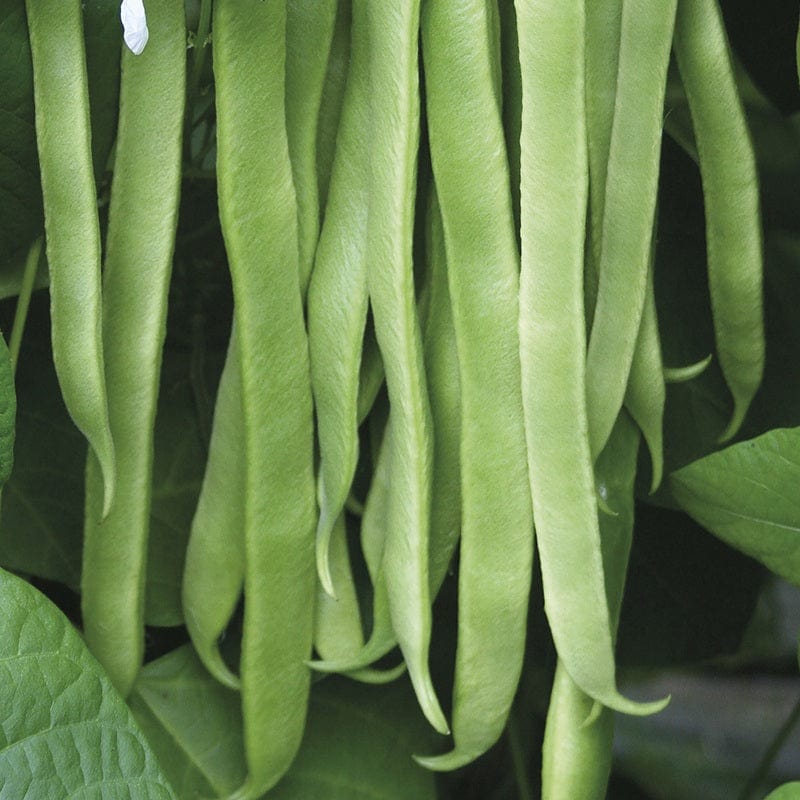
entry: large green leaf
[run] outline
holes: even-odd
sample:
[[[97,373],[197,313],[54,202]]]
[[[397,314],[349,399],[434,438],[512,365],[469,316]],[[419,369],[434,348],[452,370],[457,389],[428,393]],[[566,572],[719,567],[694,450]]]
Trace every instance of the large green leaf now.
[[[800,800],[800,782],[791,782],[782,785],[769,794],[764,800]]]
[[[67,619],[41,594],[24,581],[8,573],[0,572],[0,706],[3,710],[3,723],[0,727],[0,792],[8,798],[96,798],[100,800],[168,800],[175,798],[149,746],[128,709]]]
[[[414,702],[413,695],[406,680],[386,686],[368,686],[337,678],[327,678],[313,687],[305,738],[293,767],[280,784],[265,796],[271,800],[307,800],[314,797],[329,800],[436,800],[434,775],[417,766],[410,756],[431,746],[430,733]],[[212,792],[227,793],[239,786],[246,773],[242,752],[241,723],[238,694],[218,684],[204,669],[188,645],[146,666],[131,699],[133,711],[159,755],[180,797],[186,800]]]
[[[800,484],[800,428],[773,430],[755,439],[742,442],[694,462],[671,475],[672,494],[684,509],[702,525],[728,544],[757,559],[774,572],[800,586],[800,498],[797,491]]]

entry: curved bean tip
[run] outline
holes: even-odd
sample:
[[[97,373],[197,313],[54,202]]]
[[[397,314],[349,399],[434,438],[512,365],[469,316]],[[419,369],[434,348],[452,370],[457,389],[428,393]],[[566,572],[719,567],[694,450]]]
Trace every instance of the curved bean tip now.
[[[717,439],[717,444],[722,444],[726,443],[736,435],[742,425],[749,403],[744,403],[739,400],[734,400],[734,410],[731,418],[727,426]]]
[[[103,494],[103,502],[101,518],[101,523],[107,519],[113,506],[115,495],[115,481],[112,468],[101,465],[101,473],[103,477],[103,483],[104,487]]]
[[[594,701],[591,711],[584,722],[579,726],[583,729],[590,727],[600,716],[604,708],[603,704],[598,701]]]
[[[599,702],[613,710],[633,716],[649,716],[657,713],[661,711],[668,705],[671,700],[671,694],[660,700],[645,702],[630,700],[616,691],[613,696],[602,698]]]
[[[319,510],[315,542],[316,564],[318,578],[326,594],[334,600],[338,600],[334,587],[330,564],[330,544],[334,527],[337,519],[331,514],[325,490],[323,474],[320,469],[317,491]]]
[[[210,646],[207,651],[201,653],[198,649],[198,655],[209,673],[219,682],[226,687],[234,691],[241,691],[241,683],[240,679],[228,666],[222,657],[218,647],[215,643]]]
[[[663,477],[663,462],[654,460],[653,458],[651,467],[652,471],[651,483],[649,493],[651,495],[655,494],[658,490],[661,484]]]
[[[444,754],[433,756],[420,756],[415,754],[411,756],[417,764],[431,771],[442,772],[452,771],[458,769],[474,760],[476,754],[472,754],[461,752],[457,747],[452,750]]]
[[[435,730],[444,735],[451,735],[450,727],[442,710],[432,684],[430,674],[414,675],[409,669],[411,679],[414,686],[420,707],[425,717]]]
[[[665,366],[663,370],[664,379],[666,383],[679,383],[688,381],[702,374],[712,361],[712,353],[704,358],[692,364],[681,367],[670,368]]]
[[[613,517],[618,517],[618,512],[609,506],[607,502],[607,488],[602,484],[598,484],[596,491],[597,505],[601,512]]]
[[[404,661],[392,668],[367,668],[349,671],[344,673],[347,677],[369,685],[384,685],[392,682],[405,673],[407,668],[405,662]]]
[[[321,536],[319,530],[316,542],[316,563],[318,578],[326,594],[333,600],[338,600],[334,586],[330,567],[329,546],[330,535],[325,536]]]

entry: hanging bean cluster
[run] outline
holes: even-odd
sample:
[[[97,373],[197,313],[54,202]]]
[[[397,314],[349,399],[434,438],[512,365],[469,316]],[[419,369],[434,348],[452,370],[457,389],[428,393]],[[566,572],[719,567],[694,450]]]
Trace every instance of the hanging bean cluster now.
[[[708,275],[718,360],[733,402],[723,440],[736,434],[762,377],[764,358],[760,221],[754,160],[717,0],[386,0],[218,0],[202,3],[201,24],[210,25],[216,120],[216,171],[220,221],[233,286],[234,322],[216,403],[205,475],[188,545],[183,591],[186,627],[209,673],[240,693],[248,777],[236,800],[261,797],[287,772],[302,739],[313,672],[340,672],[368,682],[389,681],[407,669],[423,715],[451,744],[417,759],[431,770],[453,770],[474,760],[496,742],[506,724],[522,669],[532,574],[541,570],[545,609],[558,657],[543,754],[543,796],[602,797],[610,763],[611,711],[652,714],[668,701],[634,702],[616,688],[614,645],[631,535],[634,482],[640,438],[648,448],[652,489],[662,478],[665,380],[691,380],[708,362],[668,369],[662,363],[653,279],[660,155],[668,67],[673,53],[691,113],[705,205]],[[153,430],[180,190],[187,81],[184,1],[148,2],[149,39],[140,55],[125,51],[107,237],[102,255],[91,150],[80,0],[28,0],[52,310],[53,351],[64,402],[88,442],[82,596],[85,639],[123,695],[130,692],[143,661],[144,591],[152,476]],[[458,625],[452,700],[445,715],[429,667],[433,602],[448,574],[457,574]],[[238,662],[223,659],[219,644],[243,596],[243,629]],[[356,581],[350,555],[359,547],[369,581]],[[358,468],[370,475],[364,497],[352,489]],[[397,668],[381,659],[398,648]],[[347,69],[330,69],[334,52]]]

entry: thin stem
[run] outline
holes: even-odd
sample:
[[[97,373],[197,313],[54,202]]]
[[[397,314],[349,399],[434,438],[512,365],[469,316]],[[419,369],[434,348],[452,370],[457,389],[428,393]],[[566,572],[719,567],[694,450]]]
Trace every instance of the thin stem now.
[[[9,343],[9,351],[12,363],[12,370],[16,371],[23,333],[28,313],[31,298],[42,253],[42,237],[38,237],[32,245],[27,255]]]
[[[756,768],[746,783],[739,796],[738,800],[750,800],[768,776],[770,770],[777,756],[800,718],[800,697],[798,699],[786,720],[777,732]]]
[[[192,346],[190,364],[190,380],[196,408],[199,431],[204,448],[207,454],[210,441],[211,420],[213,416],[212,403],[207,387],[205,377],[205,321],[202,311],[198,310],[192,316],[191,326],[192,330]]]
[[[197,93],[201,74],[204,64],[206,53],[206,45],[209,34],[212,6],[212,0],[202,0],[201,5],[197,31],[196,32],[189,86],[189,97],[192,101]]]
[[[525,762],[525,755],[520,738],[519,729],[515,713],[512,708],[508,721],[506,731],[508,739],[519,800],[534,800],[534,796]]]

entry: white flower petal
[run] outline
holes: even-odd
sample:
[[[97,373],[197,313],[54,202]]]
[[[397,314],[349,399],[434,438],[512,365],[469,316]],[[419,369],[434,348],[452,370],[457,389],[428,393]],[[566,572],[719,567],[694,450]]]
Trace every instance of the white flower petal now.
[[[123,37],[126,45],[136,55],[141,54],[149,38],[149,32],[147,26],[144,6],[142,0],[122,0],[120,15],[123,28]]]

